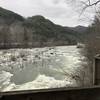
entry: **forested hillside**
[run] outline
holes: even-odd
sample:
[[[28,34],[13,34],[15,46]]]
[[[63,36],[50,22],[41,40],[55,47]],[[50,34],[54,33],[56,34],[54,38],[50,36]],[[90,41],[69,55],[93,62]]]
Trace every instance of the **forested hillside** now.
[[[11,11],[1,8],[0,9],[0,48],[4,48],[19,47],[36,47],[47,46],[64,45],[72,45],[76,44],[81,41],[80,37],[79,32],[74,30],[71,28],[67,27],[63,27],[59,25],[57,25],[52,22],[44,17],[39,15],[26,18],[23,17]]]

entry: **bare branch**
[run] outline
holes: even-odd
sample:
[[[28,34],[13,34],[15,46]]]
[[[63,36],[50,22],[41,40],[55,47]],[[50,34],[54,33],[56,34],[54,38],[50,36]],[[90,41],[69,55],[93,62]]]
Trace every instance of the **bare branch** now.
[[[92,3],[90,2],[92,1],[88,0],[89,5]]]
[[[97,2],[92,3],[90,2],[92,1],[88,0],[88,4],[84,3],[87,7],[94,6],[96,6],[99,2],[100,4],[100,0],[95,1]]]
[[[80,14],[80,17],[86,9],[90,7],[95,6],[99,3],[100,3],[100,0],[95,1],[97,2],[91,3],[91,0],[88,0],[88,2],[81,1],[81,2],[84,6]]]

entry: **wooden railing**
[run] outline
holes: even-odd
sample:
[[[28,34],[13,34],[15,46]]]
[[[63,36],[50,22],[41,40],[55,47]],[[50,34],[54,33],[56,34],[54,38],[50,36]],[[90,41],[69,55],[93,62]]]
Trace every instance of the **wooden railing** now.
[[[9,92],[5,92],[0,94],[0,100],[100,100],[100,86],[95,86],[91,87],[77,88],[63,88],[51,89],[37,90],[21,91]]]

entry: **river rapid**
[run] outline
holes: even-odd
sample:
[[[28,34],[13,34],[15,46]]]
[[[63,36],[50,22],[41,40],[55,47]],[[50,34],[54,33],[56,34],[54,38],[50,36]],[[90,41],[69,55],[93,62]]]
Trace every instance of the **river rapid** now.
[[[38,89],[56,88],[65,87],[72,87],[83,86],[85,81],[89,80],[88,74],[87,59],[81,52],[84,49],[82,48],[77,48],[77,46],[58,46],[54,47],[47,47],[41,48],[23,49],[16,49],[0,50],[0,92],[9,91],[25,90]]]

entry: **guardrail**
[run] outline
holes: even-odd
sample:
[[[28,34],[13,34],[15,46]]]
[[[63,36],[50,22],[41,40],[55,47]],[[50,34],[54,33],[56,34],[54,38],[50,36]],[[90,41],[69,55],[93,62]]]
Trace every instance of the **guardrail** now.
[[[0,100],[100,100],[100,86],[95,86],[91,87],[77,88],[64,88],[50,89],[34,90],[21,91],[17,92],[19,91],[11,92],[5,92],[0,94]]]
[[[93,73],[94,81],[94,85],[100,85],[100,54],[99,54],[95,56],[93,69]]]

